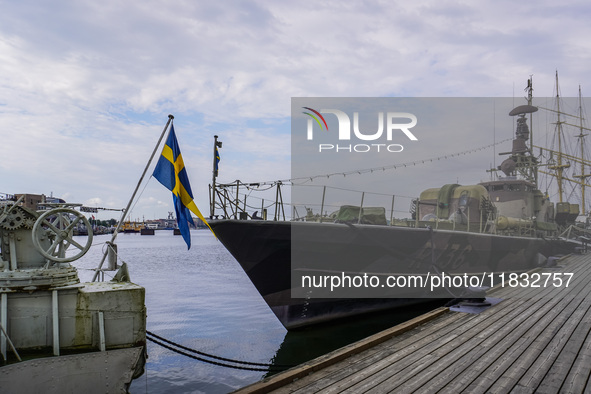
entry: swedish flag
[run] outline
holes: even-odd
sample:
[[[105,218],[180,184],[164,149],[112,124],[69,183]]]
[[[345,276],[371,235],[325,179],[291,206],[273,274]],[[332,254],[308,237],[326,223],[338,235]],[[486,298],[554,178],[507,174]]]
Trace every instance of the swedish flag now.
[[[191,211],[209,227],[205,219],[193,201],[193,197],[187,174],[174,130],[173,124],[171,128],[160,158],[153,173],[154,177],[167,188],[172,191],[173,197],[173,201],[176,213],[178,227],[189,249],[191,245],[189,223],[194,224],[191,214]]]
[[[215,149],[215,161],[214,172],[216,177],[218,176],[218,172],[220,157],[218,149],[218,147],[216,144]]]

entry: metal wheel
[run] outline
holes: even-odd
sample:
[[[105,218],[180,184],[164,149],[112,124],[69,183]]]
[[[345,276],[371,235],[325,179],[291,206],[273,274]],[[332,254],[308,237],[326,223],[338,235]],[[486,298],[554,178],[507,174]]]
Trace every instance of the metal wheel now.
[[[92,243],[92,228],[87,218],[81,213],[73,209],[67,208],[58,208],[47,211],[38,218],[33,226],[32,233],[33,244],[40,254],[49,260],[61,263],[73,261],[83,256],[89,249]],[[88,228],[88,233],[85,242],[81,243],[73,239],[73,230],[80,221]],[[79,250],[75,255],[68,257],[65,256],[66,249],[71,245]],[[48,239],[50,247],[43,246],[47,244]],[[74,219],[70,219],[73,215]]]

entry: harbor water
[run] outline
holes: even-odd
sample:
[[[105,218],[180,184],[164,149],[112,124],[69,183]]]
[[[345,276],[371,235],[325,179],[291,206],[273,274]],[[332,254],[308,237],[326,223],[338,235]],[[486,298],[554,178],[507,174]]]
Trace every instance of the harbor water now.
[[[147,329],[153,333],[192,349],[222,357],[252,362],[279,365],[296,365],[409,319],[432,308],[428,306],[347,320],[331,324],[288,333],[275,317],[237,262],[208,230],[192,230],[192,247],[188,251],[182,237],[173,235],[173,231],[161,230],[150,236],[135,234],[120,234],[117,239],[119,263],[127,263],[132,281],[146,288]],[[132,382],[130,392],[134,394],[149,393],[227,393],[260,380],[272,372],[233,369],[206,363],[176,353],[148,341],[148,357],[145,374]],[[89,281],[102,256],[104,243],[110,239],[110,235],[94,236],[93,246],[83,258],[72,264],[78,268],[81,281]],[[113,273],[107,272],[105,276],[106,281]]]

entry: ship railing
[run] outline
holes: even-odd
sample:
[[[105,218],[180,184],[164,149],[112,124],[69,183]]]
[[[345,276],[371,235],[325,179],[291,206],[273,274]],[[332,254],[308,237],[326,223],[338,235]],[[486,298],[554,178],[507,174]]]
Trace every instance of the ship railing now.
[[[376,222],[375,212],[368,212],[382,207],[384,214],[379,223],[392,225],[396,222],[404,222],[404,226],[409,226],[408,222],[412,222],[411,209],[414,199],[411,197],[385,193],[376,193],[345,188],[320,185],[292,185],[292,201],[291,205],[292,221],[307,221],[328,222],[343,221],[362,224]],[[404,219],[397,219],[402,215],[408,216]],[[368,218],[373,215],[372,219]]]
[[[405,213],[408,217],[409,213],[408,205],[412,206],[412,197],[389,194],[367,192],[320,185],[298,185],[291,183],[276,182],[271,184],[255,183],[246,183],[239,181],[226,184],[216,184],[215,188],[210,187],[210,218],[237,219],[245,220],[250,219],[293,221],[315,221],[328,222],[333,221],[336,214],[341,206],[349,205],[364,208],[380,206],[389,206],[385,209],[390,222],[395,221],[394,214]],[[287,186],[292,189],[288,195],[291,201],[285,201],[283,189]],[[405,210],[400,209],[402,204],[408,204]],[[376,202],[376,196],[381,198],[381,202]],[[401,219],[405,221],[412,219]]]
[[[338,214],[341,208],[346,206],[357,207],[357,216],[346,221],[353,223],[368,223],[367,218],[364,214],[371,208],[380,207],[384,208],[384,218],[380,223],[395,226],[413,227],[421,225],[415,218],[416,197],[392,194],[370,192],[323,185],[298,184],[277,182],[271,184],[259,183],[247,183],[236,181],[231,183],[221,184],[216,184],[215,188],[210,187],[210,218],[248,220],[253,219],[289,221],[311,221],[329,223],[340,221]],[[284,190],[287,185],[290,189],[286,196],[289,201],[284,200]]]
[[[467,221],[463,224],[454,220],[437,218],[426,219],[418,217],[420,198],[396,194],[378,193],[324,185],[284,183],[280,182],[270,183],[245,183],[238,180],[231,183],[217,184],[215,188],[210,187],[210,218],[248,220],[302,221],[327,223],[344,222],[355,224],[377,224],[366,217],[367,211],[379,207],[384,209],[383,219],[378,222],[384,225],[421,228],[426,227],[464,232],[495,233],[496,209],[490,200],[481,200],[476,218],[470,208],[466,211]],[[338,216],[342,207],[354,208],[355,216],[350,215],[345,219]],[[524,235],[532,229],[523,228],[518,231]],[[288,193],[284,193],[285,187],[289,187]]]
[[[262,185],[259,183],[244,183],[237,179],[235,182],[224,184],[209,185],[210,209],[210,218],[235,219],[245,220],[249,219],[276,220],[288,220],[285,211],[285,204],[283,200],[282,186],[282,182],[277,182],[271,185]],[[253,192],[264,192],[261,197],[252,195]]]

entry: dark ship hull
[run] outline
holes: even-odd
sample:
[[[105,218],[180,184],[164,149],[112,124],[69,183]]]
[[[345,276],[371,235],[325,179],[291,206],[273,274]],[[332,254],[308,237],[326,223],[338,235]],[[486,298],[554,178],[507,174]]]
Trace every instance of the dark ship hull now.
[[[534,268],[551,255],[569,252],[574,245],[562,241],[533,237],[508,236],[424,228],[333,223],[238,220],[214,220],[209,223],[219,239],[240,264],[266,302],[284,326],[289,329],[330,321],[335,319],[427,301],[431,298],[453,298],[453,294],[443,289],[438,293],[426,293],[424,289],[408,288],[407,292],[388,295],[379,289],[386,296],[354,295],[355,289],[348,289],[353,296],[333,298],[327,288],[308,288],[304,297],[293,297],[292,289],[298,290],[298,280],[292,284],[292,275],[298,278],[305,274],[321,276],[336,274],[334,263],[338,260],[338,270],[342,273],[371,273],[376,276],[423,274],[441,272],[453,274],[489,275],[493,273],[523,272]],[[292,260],[298,262],[292,269]]]

